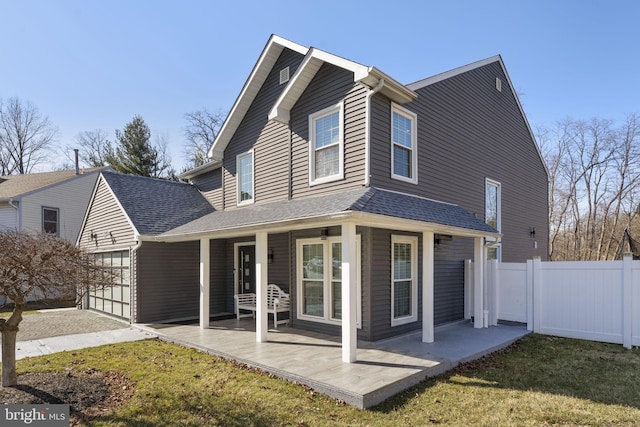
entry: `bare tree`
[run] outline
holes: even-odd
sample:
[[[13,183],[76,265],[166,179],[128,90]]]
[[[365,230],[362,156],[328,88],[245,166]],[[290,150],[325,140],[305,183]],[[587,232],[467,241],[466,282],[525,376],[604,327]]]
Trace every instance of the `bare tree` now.
[[[220,110],[214,113],[209,112],[206,108],[200,110],[185,114],[185,118],[187,125],[184,130],[184,135],[186,139],[184,150],[188,168],[196,167],[208,162],[207,153],[217,136],[226,116],[227,115]]]
[[[57,130],[46,116],[42,116],[37,107],[30,103],[23,103],[17,98],[13,97],[4,102],[0,101],[0,174],[5,175],[30,173],[35,166],[47,160],[47,155],[55,141],[57,134]]]
[[[17,385],[17,377],[15,367],[15,349],[17,332],[28,297],[34,296],[50,300],[80,300],[81,296],[90,290],[100,289],[112,285],[115,278],[110,270],[105,270],[96,265],[94,256],[74,246],[71,242],[48,233],[26,233],[10,229],[0,230],[0,294],[10,299],[14,304],[13,312],[8,319],[0,319],[0,330],[2,338],[2,387]]]
[[[106,158],[113,153],[113,148],[106,132],[101,129],[96,129],[94,130],[80,132],[75,138],[79,152],[79,158],[81,162],[89,167],[97,167],[106,166],[107,163]]]

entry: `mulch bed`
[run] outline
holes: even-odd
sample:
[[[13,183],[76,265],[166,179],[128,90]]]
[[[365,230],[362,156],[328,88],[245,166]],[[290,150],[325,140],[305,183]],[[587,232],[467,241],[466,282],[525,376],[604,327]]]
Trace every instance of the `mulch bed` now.
[[[112,371],[102,372],[90,369],[79,371],[69,368],[64,372],[31,373],[18,376],[18,385],[14,387],[0,387],[0,402],[6,404],[70,404],[70,425],[75,426],[101,416],[117,408],[129,400],[134,391],[133,384],[123,375]]]

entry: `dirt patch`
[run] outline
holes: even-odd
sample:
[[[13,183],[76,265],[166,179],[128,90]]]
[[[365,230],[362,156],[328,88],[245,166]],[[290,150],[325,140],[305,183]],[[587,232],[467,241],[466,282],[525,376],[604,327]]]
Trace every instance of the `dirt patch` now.
[[[119,407],[130,399],[134,391],[133,384],[123,375],[112,371],[104,372],[90,370],[77,371],[69,368],[66,372],[42,373],[33,373],[18,376],[18,385],[14,387],[0,387],[0,402],[7,404],[70,404],[71,425],[75,426],[103,415]]]

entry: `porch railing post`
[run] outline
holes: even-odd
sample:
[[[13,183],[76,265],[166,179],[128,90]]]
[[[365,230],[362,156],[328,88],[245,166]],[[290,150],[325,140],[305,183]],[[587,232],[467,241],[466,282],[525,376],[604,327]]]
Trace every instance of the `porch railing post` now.
[[[349,222],[342,224],[342,323],[342,361],[346,363],[354,363],[357,359],[357,266],[356,224]]]
[[[483,237],[476,237],[474,240],[474,316],[474,328],[483,328],[484,324],[483,322],[484,316],[484,276],[483,271],[484,261],[483,256],[484,252],[483,241]]]
[[[267,301],[268,269],[267,271],[268,257],[268,234],[265,232],[257,232],[256,237],[255,251],[256,253],[256,342],[267,342],[268,322]]]
[[[200,239],[200,310],[199,317],[201,329],[209,329],[210,311],[210,239]]]
[[[632,328],[633,322],[633,304],[632,285],[632,253],[626,252],[623,258],[623,336],[623,346],[628,349],[632,349],[632,344],[633,332]]]
[[[422,319],[423,323],[422,336],[422,342],[429,343],[434,342],[434,233],[431,231],[425,231],[422,236],[423,242],[422,279],[422,298],[423,308]]]

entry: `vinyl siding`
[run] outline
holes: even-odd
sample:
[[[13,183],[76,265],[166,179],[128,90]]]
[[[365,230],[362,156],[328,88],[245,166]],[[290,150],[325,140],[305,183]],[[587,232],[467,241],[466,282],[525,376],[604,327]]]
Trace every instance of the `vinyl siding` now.
[[[288,198],[289,166],[288,158],[290,139],[290,133],[287,125],[275,122],[268,122],[268,114],[280,94],[287,84],[279,84],[279,72],[288,65],[292,76],[303,58],[303,56],[286,48],[281,54],[225,150],[223,168],[224,178],[224,209],[232,209],[237,207],[236,155],[254,149],[254,203],[259,203]]]
[[[139,306],[137,312],[137,322],[149,322],[163,320],[191,318],[197,318],[199,314],[199,241],[168,243],[144,242],[137,252],[137,289]]]
[[[522,262],[535,256],[547,258],[547,176],[543,164],[513,95],[510,91],[499,63],[495,62],[417,90],[419,97],[404,107],[418,114],[418,186],[391,179],[390,156],[390,102],[382,96],[374,95],[372,105],[371,186],[409,193],[457,204],[480,217],[484,217],[485,178],[499,181],[502,186],[502,204],[503,262]],[[537,250],[529,234],[530,226],[536,228]],[[496,76],[503,81],[502,92],[495,89]]]
[[[7,203],[0,203],[0,229],[5,228],[16,228],[17,226],[16,222],[17,216],[17,210],[11,206]]]
[[[233,313],[233,309],[229,309],[227,302],[229,298],[229,294],[233,295],[233,290],[227,286],[226,276],[226,272],[229,267],[227,263],[227,255],[225,251],[225,240],[210,240],[210,315],[229,313]]]
[[[21,197],[21,230],[42,232],[42,207],[59,208],[59,236],[75,243],[90,199],[99,173],[92,173],[75,177],[71,179]]]
[[[105,181],[100,178],[93,202],[89,208],[87,219],[79,242],[79,246],[91,251],[109,251],[128,248],[136,243],[135,231],[133,227],[109,189]],[[96,241],[92,240],[90,236],[92,232],[98,235],[97,246]],[[113,235],[113,240],[109,234]]]
[[[222,189],[222,169],[219,168],[195,177],[190,181],[202,194],[216,210],[223,210]]]
[[[420,329],[422,324],[422,235],[394,231],[385,229],[372,229],[372,238],[371,281],[371,340],[375,341]],[[403,235],[418,236],[418,296],[418,305],[417,322],[391,327],[391,247],[392,235]]]
[[[324,63],[312,80],[294,107],[291,112],[291,123],[292,137],[291,148],[292,164],[291,168],[292,180],[292,197],[301,197],[335,192],[364,185],[365,155],[366,89],[363,85],[353,82],[353,73],[332,65]],[[317,185],[309,186],[309,115],[335,105],[344,100],[344,179]]]

